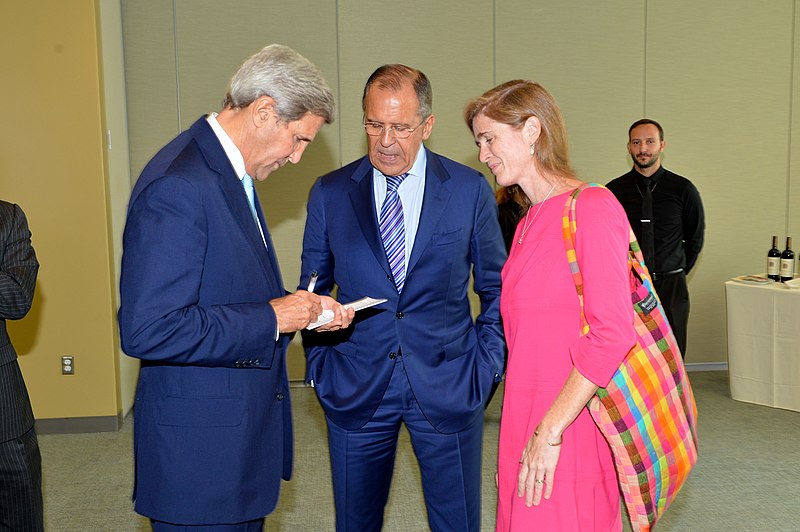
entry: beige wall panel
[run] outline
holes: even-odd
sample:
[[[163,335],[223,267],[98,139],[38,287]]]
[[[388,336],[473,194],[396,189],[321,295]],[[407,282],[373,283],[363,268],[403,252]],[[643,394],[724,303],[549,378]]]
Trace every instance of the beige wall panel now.
[[[540,83],[556,98],[566,121],[569,134],[571,158],[576,171],[583,180],[604,183],[626,171],[630,164],[625,147],[627,128],[643,111],[644,16],[645,5],[641,0],[589,3],[578,0],[551,0],[532,2],[525,0],[496,0],[496,80],[498,84],[511,79],[531,79]]]
[[[796,33],[800,0],[735,0],[721,9],[719,2],[620,0],[598,6],[575,0],[527,2],[522,0],[406,2],[401,10],[385,0],[325,2],[176,0],[174,41],[172,0],[123,1],[133,178],[153,152],[202,113],[218,108],[229,77],[243,58],[269,42],[285,42],[319,65],[339,98],[339,120],[322,131],[298,167],[285,168],[258,187],[278,250],[287,288],[294,288],[297,278],[306,193],[315,177],[365,154],[360,98],[365,79],[381,63],[403,62],[422,69],[432,78],[437,123],[429,147],[484,171],[461,117],[464,104],[498,82],[514,78],[536,78],[556,96],[568,122],[574,166],[583,179],[606,182],[631,166],[625,148],[627,125],[646,114],[664,122],[669,143],[665,165],[695,181],[705,201],[708,217],[707,245],[691,283],[693,299],[689,362],[725,361],[722,280],[738,274],[761,271],[769,235],[795,231],[800,241],[800,183],[800,97],[800,44]],[[247,12],[247,27],[240,30],[242,12]],[[794,51],[794,86],[791,78]]]
[[[691,362],[721,361],[726,359],[724,281],[735,275],[763,272],[771,235],[783,233],[785,217],[791,69],[793,6],[791,1],[732,0],[722,9],[713,1],[683,0],[671,2],[648,2],[646,91],[646,113],[663,124],[668,142],[664,166],[691,179],[700,190],[707,216],[706,245],[689,282],[692,301],[687,360]]]
[[[281,43],[291,47],[319,66],[336,96],[337,86],[336,4],[325,0],[297,2],[290,0],[264,2],[260,0],[181,0],[176,3],[176,21],[181,123],[183,129],[187,128],[203,114],[220,109],[230,78],[245,59],[268,44]],[[316,177],[339,166],[338,122],[322,129],[297,166],[289,164],[256,186],[269,226],[287,289],[294,290],[299,280],[300,260],[307,194]],[[304,357],[298,336],[291,346],[288,359],[291,379],[303,379]]]
[[[180,131],[180,124],[178,120],[178,101],[175,58],[175,44],[173,28],[172,0],[121,0],[123,29],[128,120],[130,135],[131,178],[134,183],[147,162],[163,145]]]
[[[118,0],[98,0],[101,43],[103,106],[103,123],[108,135],[105,164],[108,187],[108,200],[109,226],[112,237],[113,265],[111,281],[114,296],[110,313],[115,316],[119,303],[119,271],[122,249],[122,236],[131,186],[129,148],[127,121],[123,42],[121,18],[121,6]],[[139,361],[126,356],[122,352],[118,334],[114,334],[114,346],[118,367],[118,402],[123,415],[127,414],[133,406],[136,383],[138,379]]]
[[[787,206],[788,210],[786,234],[792,236],[795,242],[793,246],[798,257],[800,249],[800,0],[795,0],[794,5],[795,21],[794,19],[795,37],[793,56],[794,60],[793,67],[793,77],[791,91],[792,125],[790,136],[790,168],[789,189],[787,195]],[[796,274],[798,267],[800,263],[796,263]]]
[[[450,0],[433,2],[422,0],[405,1],[402,5],[384,0],[370,2],[343,0],[339,2],[339,26],[342,148],[343,164],[366,154],[366,137],[362,125],[361,97],[366,80],[377,67],[389,63],[403,63],[423,71],[430,79],[433,90],[433,110],[436,120],[432,135],[427,143],[428,147],[441,154],[485,172],[485,166],[479,163],[474,142],[463,121],[463,108],[468,101],[492,86],[492,3],[475,0],[464,1]]]
[[[14,16],[0,17],[0,62],[10,73],[0,85],[0,100],[10,103],[4,109],[5,126],[0,131],[0,193],[3,198],[20,204],[27,214],[40,267],[33,308],[24,320],[9,324],[37,418],[115,416],[118,411],[116,396],[116,362],[112,272],[106,184],[103,167],[104,137],[102,120],[95,1],[89,0],[68,2],[38,1],[14,3]],[[60,355],[75,355],[75,376],[61,376]]]

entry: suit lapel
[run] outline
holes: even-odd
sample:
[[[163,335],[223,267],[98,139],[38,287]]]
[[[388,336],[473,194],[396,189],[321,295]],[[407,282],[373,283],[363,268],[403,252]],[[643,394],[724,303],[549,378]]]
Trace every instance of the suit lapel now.
[[[387,274],[391,276],[391,270],[388,262],[379,231],[377,214],[374,197],[372,167],[366,156],[351,177],[354,185],[350,193],[351,203],[365,240],[381,266]]]
[[[426,167],[425,187],[419,223],[407,270],[407,276],[412,270],[426,248],[445,210],[446,205],[450,197],[450,193],[444,184],[450,177],[439,160],[438,156],[426,148],[426,154],[427,158]]]
[[[407,271],[411,271],[428,245],[449,200],[450,194],[444,184],[450,177],[442,165],[437,155],[426,149],[427,160],[425,186],[422,207],[417,231]],[[387,275],[392,275],[379,232],[373,189],[372,167],[366,156],[351,178],[355,185],[350,194],[352,205],[365,240]],[[366,204],[370,208],[363,208]]]
[[[266,255],[269,262],[268,270],[273,274],[278,286],[279,290],[283,291],[284,287],[275,249],[266,221],[257,192],[255,192],[255,204],[260,224],[263,229],[265,242],[261,242],[260,234],[258,235],[261,246],[260,250],[266,252],[259,255],[260,258]],[[266,243],[266,248],[263,244]]]
[[[274,285],[274,289],[282,295],[284,291],[271,239],[261,210],[259,202],[256,198],[256,207],[260,221],[269,250],[265,246],[258,228],[254,222],[250,207],[240,179],[236,175],[229,160],[207,120],[203,117],[192,126],[192,133],[209,167],[219,174],[219,183],[223,196],[237,223],[241,232],[261,263],[264,274],[268,282]]]

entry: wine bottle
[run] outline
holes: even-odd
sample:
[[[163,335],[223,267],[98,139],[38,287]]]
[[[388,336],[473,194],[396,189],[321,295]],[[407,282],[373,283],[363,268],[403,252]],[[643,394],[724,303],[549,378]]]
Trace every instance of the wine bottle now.
[[[786,248],[781,254],[780,278],[781,282],[792,280],[794,275],[794,253],[791,247],[792,241],[792,237],[787,237]]]
[[[772,236],[772,247],[767,254],[767,277],[775,281],[780,281],[780,269],[781,253],[777,247],[777,236]]]

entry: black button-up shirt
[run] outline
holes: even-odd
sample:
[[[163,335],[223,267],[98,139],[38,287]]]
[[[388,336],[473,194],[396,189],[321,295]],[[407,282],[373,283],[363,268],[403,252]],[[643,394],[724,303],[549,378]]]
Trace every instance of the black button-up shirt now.
[[[703,246],[704,232],[704,213],[699,193],[695,186],[687,179],[661,167],[648,179],[634,169],[606,184],[622,205],[637,238],[641,239],[642,200],[644,188],[649,181],[653,197],[653,212],[655,255],[655,264],[647,265],[651,272],[663,273],[682,268],[688,273],[694,265]]]

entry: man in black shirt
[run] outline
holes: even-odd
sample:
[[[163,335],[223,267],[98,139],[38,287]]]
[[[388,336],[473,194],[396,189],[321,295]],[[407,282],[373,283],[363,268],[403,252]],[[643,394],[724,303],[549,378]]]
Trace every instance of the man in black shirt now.
[[[654,120],[642,119],[633,123],[629,129],[628,149],[633,161],[633,170],[609,182],[607,186],[619,200],[626,212],[631,225],[642,249],[646,265],[651,273],[655,287],[676,338],[681,354],[685,357],[689,303],[689,299],[686,276],[694,265],[702,248],[704,235],[704,213],[699,193],[694,185],[687,179],[662,168],[661,155],[666,145],[662,127]]]

